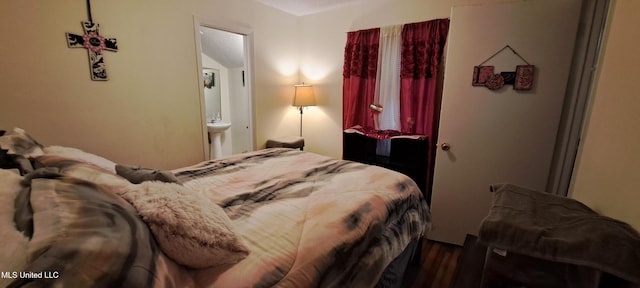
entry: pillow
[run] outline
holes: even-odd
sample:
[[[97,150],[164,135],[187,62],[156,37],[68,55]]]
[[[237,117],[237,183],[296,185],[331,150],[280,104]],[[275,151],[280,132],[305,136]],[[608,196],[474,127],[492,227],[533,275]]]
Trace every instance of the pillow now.
[[[0,246],[2,257],[0,257],[0,271],[24,271],[27,261],[27,249],[29,243],[29,239],[16,229],[14,221],[14,215],[15,211],[14,206],[15,199],[20,193],[22,189],[20,183],[24,178],[16,173],[9,170],[0,169],[0,206],[0,230],[2,235],[0,238]],[[2,277],[0,279],[0,287],[7,287],[13,279]]]
[[[205,197],[179,184],[148,181],[137,185],[133,185],[130,190],[125,192],[122,197],[131,202],[146,223],[150,228],[164,253],[178,263],[191,268],[202,268],[238,262],[248,255],[248,250],[232,229],[232,223],[221,207],[213,203]]]
[[[179,183],[180,181],[171,172],[139,167],[129,166],[117,164],[115,167],[115,170],[118,175],[123,177],[133,184],[138,184],[147,181],[158,181],[170,183]]]
[[[69,147],[59,146],[54,145],[43,148],[44,153],[48,155],[54,155],[61,156],[78,160],[87,163],[93,164],[111,172],[115,173],[115,163],[103,157],[86,152],[80,149]]]

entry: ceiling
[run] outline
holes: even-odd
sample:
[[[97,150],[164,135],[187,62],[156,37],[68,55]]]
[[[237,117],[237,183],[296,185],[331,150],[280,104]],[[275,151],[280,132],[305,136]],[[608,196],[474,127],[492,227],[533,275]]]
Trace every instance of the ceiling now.
[[[344,6],[351,4],[366,1],[364,0],[256,0],[256,1],[294,15],[299,16],[307,15],[321,12]]]
[[[244,60],[243,39],[242,35],[227,32],[209,28],[201,27],[201,36],[202,52],[222,65],[228,68],[238,68],[244,66]],[[366,0],[255,0],[263,4],[296,16],[300,16],[313,14],[364,1]]]
[[[244,66],[244,40],[242,35],[219,30],[204,27],[200,27],[201,37],[202,53],[213,59],[222,65],[227,68],[238,68]]]

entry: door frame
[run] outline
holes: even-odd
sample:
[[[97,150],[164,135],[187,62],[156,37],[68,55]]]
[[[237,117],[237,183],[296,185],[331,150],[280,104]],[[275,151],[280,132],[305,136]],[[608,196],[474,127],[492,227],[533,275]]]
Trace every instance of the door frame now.
[[[581,16],[571,68],[558,134],[549,177],[547,184],[546,191],[557,195],[567,196],[570,186],[585,119],[587,108],[592,91],[595,73],[597,67],[611,0],[585,0],[582,7]]]
[[[226,23],[222,23],[208,19],[203,18],[193,15],[194,28],[194,32],[196,56],[196,64],[197,68],[196,73],[199,96],[200,112],[203,149],[205,160],[210,159],[210,154],[208,132],[206,124],[206,109],[204,91],[202,88],[203,78],[202,71],[203,67],[202,62],[202,53],[200,27],[205,27],[242,35],[244,39],[245,69],[244,77],[248,94],[249,110],[249,125],[248,130],[250,146],[252,150],[256,150],[254,114],[255,114],[254,99],[254,69],[253,65],[254,61],[254,46],[253,31],[251,28],[235,24]]]

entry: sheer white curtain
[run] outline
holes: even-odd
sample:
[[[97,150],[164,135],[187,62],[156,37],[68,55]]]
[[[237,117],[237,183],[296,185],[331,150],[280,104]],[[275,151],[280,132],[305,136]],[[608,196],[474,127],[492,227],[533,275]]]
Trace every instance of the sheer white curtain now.
[[[375,129],[385,130],[389,129],[396,130],[401,130],[400,117],[400,74],[401,52],[401,41],[402,25],[394,25],[392,26],[382,27],[380,33],[380,39],[376,88],[374,99],[376,103],[382,105],[383,111],[378,115]]]
[[[394,25],[392,26],[382,27],[380,31],[380,39],[376,88],[374,99],[375,103],[379,104],[383,107],[383,111],[374,118],[376,129],[383,130],[401,130],[400,115],[400,72],[402,35],[402,25]],[[377,154],[388,156],[390,151],[390,140],[378,140],[377,150]]]

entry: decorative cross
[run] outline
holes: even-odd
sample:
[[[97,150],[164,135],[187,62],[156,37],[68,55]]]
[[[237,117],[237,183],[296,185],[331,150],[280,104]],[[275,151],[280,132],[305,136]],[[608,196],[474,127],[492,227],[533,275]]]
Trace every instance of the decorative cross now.
[[[104,81],[108,80],[108,76],[106,72],[106,65],[103,58],[102,53],[103,50],[112,51],[116,52],[118,50],[116,38],[106,38],[100,35],[99,34],[99,24],[92,22],[90,0],[87,0],[87,6],[89,17],[89,22],[81,22],[84,30],[84,35],[81,35],[66,33],[68,48],[86,48],[88,51],[91,73],[91,79],[95,81]]]

